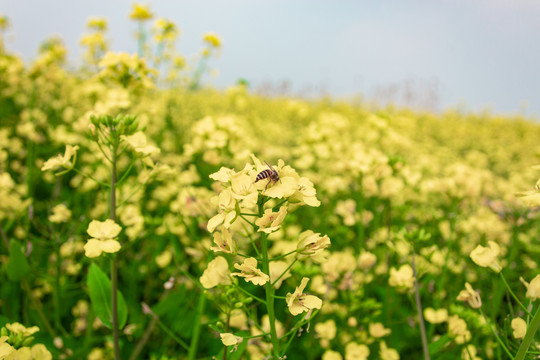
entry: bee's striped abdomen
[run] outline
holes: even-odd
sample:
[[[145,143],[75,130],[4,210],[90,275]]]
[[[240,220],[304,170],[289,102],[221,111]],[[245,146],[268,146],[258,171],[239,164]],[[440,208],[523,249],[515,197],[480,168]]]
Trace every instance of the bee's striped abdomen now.
[[[264,179],[270,178],[272,175],[272,170],[267,169],[262,171],[256,176],[256,178],[255,182],[257,182]]]

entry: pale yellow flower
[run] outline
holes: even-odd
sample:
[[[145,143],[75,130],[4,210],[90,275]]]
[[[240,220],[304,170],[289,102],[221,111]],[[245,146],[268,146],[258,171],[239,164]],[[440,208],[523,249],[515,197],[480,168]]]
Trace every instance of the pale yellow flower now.
[[[225,189],[212,201],[217,200],[217,204],[219,208],[218,214],[213,217],[208,221],[207,228],[209,232],[213,232],[218,225],[223,224],[224,228],[229,228],[232,222],[236,217],[236,213],[235,208],[236,202],[233,196],[230,188]]]
[[[385,328],[383,324],[379,322],[375,322],[377,323],[370,323],[369,326],[369,333],[372,337],[376,338],[380,338],[390,334],[392,332],[391,329],[389,329]]]
[[[448,335],[455,340],[456,344],[463,344],[467,342],[471,339],[472,335],[468,329],[465,321],[456,315],[455,315],[448,318]]]
[[[218,285],[228,285],[232,284],[232,279],[231,279],[227,260],[224,257],[218,256],[210,262],[200,278],[201,285],[205,288],[208,289],[212,288]]]
[[[315,326],[315,331],[320,339],[331,340],[333,340],[336,336],[337,332],[337,328],[334,320],[330,319],[326,321],[318,323]]]
[[[209,45],[213,47],[217,48],[221,46],[221,40],[217,34],[213,32],[208,32],[203,35],[203,40]]]
[[[376,262],[377,258],[373,253],[362,251],[358,259],[358,265],[361,269],[366,270],[370,269]]]
[[[221,333],[220,335],[222,343],[226,346],[231,346],[236,345],[242,342],[244,338],[233,335],[235,334],[229,333]]]
[[[498,244],[493,241],[488,241],[488,247],[478,245],[470,254],[471,259],[478,265],[482,267],[489,267],[494,271],[498,273],[502,270],[502,268],[497,259],[497,258],[500,253],[500,248]]]
[[[66,222],[71,218],[71,211],[63,204],[59,204],[52,209],[52,213],[49,217],[49,221],[53,223],[57,223]]]
[[[234,253],[236,252],[236,244],[232,237],[232,235],[228,229],[223,228],[218,232],[213,233],[213,239],[216,246],[209,247],[211,248],[209,249],[215,252]]]
[[[351,342],[346,345],[345,350],[345,360],[367,360],[370,353],[369,349],[366,345],[353,342]]]
[[[389,284],[390,286],[402,288],[407,289],[414,287],[414,280],[413,271],[411,266],[407,264],[401,266],[398,270],[393,267],[390,269],[390,273]]]
[[[537,275],[527,286],[527,288],[526,297],[534,301],[535,300],[539,298],[540,298],[540,275]]]
[[[232,273],[233,276],[237,276],[244,277],[246,282],[252,281],[251,282],[256,285],[263,285],[270,280],[269,276],[257,268],[257,260],[254,258],[246,258],[242,264],[234,264],[235,268],[242,271],[239,273]]]
[[[92,221],[89,225],[87,232],[93,239],[103,240],[107,240],[116,238],[119,234],[122,229],[120,225],[119,225],[111,219],[107,219],[107,220],[103,222],[95,220]]]
[[[465,285],[466,289],[461,291],[457,298],[458,301],[462,301],[467,302],[472,308],[477,309],[481,307],[482,306],[482,302],[479,294],[473,289],[471,285],[467,282]]]
[[[135,152],[137,154],[143,157],[148,156],[154,154],[160,153],[160,149],[154,146],[148,144],[146,136],[143,132],[140,131],[128,136],[122,134],[121,138],[127,142]]]
[[[235,173],[234,169],[230,169],[225,167],[221,167],[219,171],[212,174],[208,176],[215,181],[219,181],[223,183],[228,183],[231,179],[231,178]]]
[[[309,257],[313,257],[314,259],[318,259],[322,253],[323,250],[327,248],[331,245],[329,237],[326,235],[323,236],[319,233],[315,233],[310,230],[302,232],[299,236],[299,240],[297,246],[297,255],[299,259],[303,259]]]
[[[278,212],[273,212],[272,209],[267,209],[264,213],[262,217],[257,219],[254,223],[259,227],[258,231],[261,232],[270,233],[279,230],[280,226],[284,219],[287,214],[287,209],[285,206],[281,206]]]
[[[343,360],[343,358],[341,354],[339,352],[331,350],[326,350],[322,357],[322,360]]]
[[[40,171],[55,170],[62,168],[68,169],[72,169],[75,161],[71,161],[72,156],[75,160],[76,156],[76,152],[79,148],[79,146],[66,145],[66,149],[63,156],[59,154],[55,157],[53,157],[46,161],[42,167]]]
[[[301,284],[295,289],[294,293],[288,293],[286,296],[286,300],[290,313],[295,316],[303,312],[306,312],[313,309],[320,309],[322,306],[322,300],[315,296],[306,294],[303,292],[306,286],[309,281],[309,278],[305,277],[301,280]]]
[[[16,322],[14,323],[6,324],[5,326],[12,334],[13,335],[19,335],[24,338],[28,337],[38,332],[39,330],[38,326],[33,326],[28,328],[21,324],[21,323]]]
[[[521,318],[517,317],[519,318],[514,318],[511,322],[511,326],[513,330],[513,334],[514,338],[519,339],[523,339],[527,331],[527,325],[525,321]]]
[[[105,240],[91,239],[84,245],[85,255],[90,258],[91,258],[100,256],[103,252],[108,253],[114,253],[118,252],[121,248],[121,246],[119,242],[115,240]]]
[[[385,341],[381,341],[380,344],[380,348],[379,355],[381,360],[399,360],[400,358],[399,354],[396,349],[388,348]]]
[[[448,319],[448,310],[446,309],[440,309],[436,310],[430,307],[429,307],[424,310],[424,316],[426,320],[430,323],[434,324],[438,324],[444,322]]]

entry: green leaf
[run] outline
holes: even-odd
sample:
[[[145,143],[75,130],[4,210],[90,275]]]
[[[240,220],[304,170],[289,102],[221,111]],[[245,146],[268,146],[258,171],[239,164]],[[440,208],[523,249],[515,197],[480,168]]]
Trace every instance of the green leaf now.
[[[10,240],[10,250],[9,261],[7,265],[7,272],[9,280],[14,281],[19,281],[23,279],[26,274],[30,271],[30,267],[27,259],[23,251],[23,246],[18,242],[14,240]]]
[[[93,308],[97,317],[101,320],[104,325],[110,329],[112,328],[112,317],[111,282],[107,276],[96,264],[92,263],[89,269],[87,283],[89,289],[89,293]],[[119,329],[123,328],[127,320],[127,307],[123,296],[119,290],[117,290],[117,298],[118,320]]]
[[[451,341],[450,337],[447,335],[443,335],[436,341],[430,344],[429,344],[428,348],[429,352],[430,355],[434,355],[438,353],[440,349],[442,349],[447,343]]]

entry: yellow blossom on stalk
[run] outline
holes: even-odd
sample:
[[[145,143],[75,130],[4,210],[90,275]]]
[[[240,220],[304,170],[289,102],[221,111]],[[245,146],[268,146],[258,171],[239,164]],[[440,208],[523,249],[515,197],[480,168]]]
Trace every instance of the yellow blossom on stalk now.
[[[132,11],[129,16],[131,19],[139,21],[145,21],[151,19],[153,16],[148,6],[140,4],[134,4],[132,10]]]
[[[208,32],[203,35],[203,41],[204,41],[210,46],[215,48],[219,48],[221,45],[221,40],[217,34],[213,32]]]
[[[475,355],[477,355],[477,351],[476,347],[472,344],[468,344],[462,351],[462,360],[481,360],[483,359]],[[490,357],[488,356],[488,358],[492,358]]]
[[[273,212],[272,209],[268,209],[264,212],[263,216],[255,221],[255,224],[259,227],[258,231],[261,232],[270,233],[279,230],[281,224],[285,217],[287,213],[287,209],[285,206],[281,206],[278,212]]]
[[[297,257],[300,259],[304,259],[308,257],[312,258],[316,261],[322,261],[322,251],[330,246],[330,238],[326,235],[320,237],[321,233],[315,233],[310,230],[302,232],[299,236],[299,240],[297,246]]]
[[[309,206],[316,207],[320,206],[320,201],[316,197],[316,191],[314,187],[312,182],[308,179],[304,177],[298,179],[296,192],[291,196],[289,200],[292,204],[297,202],[305,204]]]
[[[309,278],[305,277],[301,280],[301,284],[295,289],[294,293],[288,293],[286,296],[286,300],[290,313],[295,316],[303,312],[306,312],[313,309],[320,309],[322,306],[322,300],[314,295],[308,295],[303,292],[306,286],[309,281]]]
[[[448,319],[448,313],[447,309],[440,309],[436,310],[430,307],[429,307],[424,310],[424,316],[426,320],[427,321],[432,324],[438,324],[444,322]]]
[[[390,334],[392,332],[391,329],[389,329],[385,328],[383,324],[379,322],[375,323],[370,323],[369,326],[369,333],[372,337],[377,338],[383,337]]]
[[[157,19],[153,27],[153,30],[155,34],[155,39],[157,43],[162,42],[168,40],[172,41],[179,35],[179,31],[176,25],[171,21],[162,18]]]
[[[284,275],[283,272],[288,268],[288,264],[284,261],[273,261],[269,263],[270,281],[273,284],[275,281],[274,288],[279,289],[284,280],[291,277],[289,269]]]
[[[532,300],[533,301],[539,298],[540,298],[540,275],[537,275],[528,285],[523,279],[522,281],[526,286],[527,288],[526,297]]]
[[[331,350],[326,350],[322,357],[322,360],[343,360],[343,358],[341,354],[339,352]]]
[[[233,276],[237,276],[244,277],[246,282],[252,281],[251,282],[256,285],[263,285],[269,281],[269,276],[257,268],[257,260],[254,258],[246,258],[242,264],[235,264],[234,267],[242,272],[238,273],[232,273]]]
[[[40,327],[34,326],[28,328],[21,324],[17,322],[14,323],[8,324],[5,325],[6,329],[10,331],[12,335],[19,335],[24,338],[28,337],[38,332]]]
[[[345,360],[367,360],[370,353],[370,352],[369,348],[365,345],[363,344],[359,344],[355,342],[351,342],[346,345],[345,350]]]
[[[212,200],[214,203],[217,199],[217,204],[219,208],[218,214],[213,217],[208,221],[207,228],[209,232],[213,232],[218,225],[223,224],[224,228],[229,228],[232,222],[236,217],[236,202],[233,196],[231,189],[227,188],[222,191],[219,195]]]
[[[102,68],[103,68],[99,74],[100,79],[118,84],[124,88],[135,88],[141,86],[144,88],[154,88],[154,84],[150,76],[155,74],[155,70],[148,68],[144,59],[140,59],[138,55],[136,54],[131,55],[123,52],[116,53],[108,51],[97,65]]]
[[[76,158],[76,152],[79,148],[79,146],[66,145],[66,149],[64,155],[58,155],[47,160],[42,167],[41,171],[53,170],[53,171],[61,168],[68,169],[72,169],[74,166]],[[73,157],[73,161],[71,160]]]
[[[470,332],[467,328],[467,323],[456,315],[449,317],[448,322],[448,335],[455,340],[456,344],[462,344],[468,342],[472,336]]]
[[[131,135],[125,136],[127,135],[122,135],[121,138],[128,143],[135,152],[137,154],[143,157],[148,156],[152,154],[156,154],[160,152],[160,149],[154,146],[148,144],[146,136],[143,132],[139,131]]]
[[[113,220],[107,219],[106,221],[102,222],[94,220],[90,223],[87,232],[92,238],[88,240],[87,244],[84,246],[86,257],[95,257],[100,256],[103,252],[110,253],[116,253],[121,249],[121,245],[116,239],[122,229],[120,225],[116,224]]]
[[[236,242],[232,239],[232,235],[227,228],[222,228],[220,232],[215,232],[213,235],[213,239],[216,246],[210,247],[210,250],[217,252],[234,253],[236,252]]]
[[[377,256],[372,253],[364,251],[362,251],[358,259],[358,265],[360,269],[366,270],[370,269],[376,262],[377,260]]]
[[[379,355],[381,360],[399,360],[400,358],[399,354],[396,349],[388,348],[385,341],[381,341],[380,346]]]
[[[273,168],[279,173],[279,180],[275,183],[267,185],[268,180],[263,180],[256,183],[257,189],[262,190],[262,194],[274,198],[288,198],[296,192],[298,186],[297,181],[298,175],[295,170],[290,167],[284,165],[284,161],[279,159],[277,168]],[[253,181],[255,181],[256,175],[265,170],[269,170],[268,165],[264,164],[252,154],[250,154],[255,165],[255,171],[252,172]]]
[[[205,288],[208,289],[212,288],[218,285],[228,285],[232,284],[232,280],[230,276],[227,260],[223,256],[218,256],[210,262],[200,278],[201,285]]]
[[[107,29],[107,21],[105,18],[99,17],[90,17],[87,21],[86,25],[88,29],[99,31],[103,31]]]
[[[497,258],[500,253],[500,248],[498,244],[493,241],[488,241],[488,247],[478,245],[470,254],[471,259],[478,265],[482,267],[489,267],[498,274],[502,269],[500,264],[497,259]]]
[[[235,334],[229,333],[221,333],[220,335],[222,343],[226,346],[231,346],[236,345],[242,342],[244,338],[233,335]]]
[[[513,330],[513,334],[514,338],[519,339],[523,339],[527,331],[527,325],[525,321],[521,318],[517,317],[519,318],[514,318],[511,322],[511,326]]]
[[[315,324],[315,331],[320,341],[322,347],[327,347],[330,345],[330,341],[336,337],[337,332],[337,328],[334,320],[330,319],[326,321]]]
[[[230,177],[231,188],[233,197],[238,200],[242,200],[241,206],[244,208],[248,208],[255,207],[257,202],[258,194],[254,183],[251,177],[246,173],[251,169],[251,165],[247,165],[245,169],[238,173],[234,174]]]
[[[390,269],[390,273],[389,284],[390,286],[402,288],[407,289],[414,287],[414,280],[413,271],[411,266],[407,264],[400,266],[399,270],[393,267]]]
[[[472,308],[477,309],[481,307],[482,306],[482,302],[479,294],[473,289],[471,285],[467,282],[465,285],[466,289],[461,291],[457,298],[458,301],[466,301]]]
[[[0,336],[0,359],[3,359],[16,350],[12,346],[6,342],[10,338],[7,336]]]
[[[53,223],[57,223],[66,222],[70,219],[72,214],[70,210],[63,204],[58,204],[60,205],[55,206],[52,210],[53,213],[49,216],[49,221]]]
[[[212,179],[216,181],[219,181],[223,183],[228,183],[231,179],[231,178],[235,173],[234,169],[230,169],[225,167],[221,167],[220,170],[208,176]]]

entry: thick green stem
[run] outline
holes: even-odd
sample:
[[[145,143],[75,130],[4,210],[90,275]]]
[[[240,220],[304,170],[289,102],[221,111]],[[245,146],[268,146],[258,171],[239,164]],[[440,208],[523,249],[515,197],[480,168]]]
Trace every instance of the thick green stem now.
[[[279,358],[279,339],[277,336],[275,321],[274,304],[274,288],[271,282],[267,281],[265,285],[266,301],[267,314],[268,314],[270,326],[270,331],[272,346],[273,347],[272,352],[274,358]],[[262,269],[264,273],[270,276],[269,266],[268,247],[268,241],[266,233],[261,233],[260,241],[261,240]],[[259,212],[259,216],[262,216],[264,212],[264,202],[260,201],[258,208]]]
[[[115,360],[121,360],[119,341],[118,311],[117,292],[118,290],[117,257],[113,256],[111,260],[111,305],[112,319],[111,319],[113,334],[113,340]],[[111,175],[110,198],[110,219],[116,222],[116,193],[117,171],[116,167],[117,157],[116,155],[117,147],[116,141],[111,148]]]
[[[188,357],[189,360],[193,360],[196,358],[198,345],[200,337],[201,325],[201,317],[204,312],[206,302],[206,298],[203,292],[201,292],[198,301],[196,317],[194,321],[194,327],[189,348]]]
[[[417,273],[415,263],[414,251],[412,254],[412,262],[411,260],[412,266],[414,279],[415,295],[415,301],[419,318],[419,322],[422,342],[424,357],[427,360],[431,359],[430,358],[428,347],[428,344],[426,332],[423,316],[421,301],[419,291],[419,287]]]
[[[525,359],[525,357],[537,331],[540,324],[540,307],[536,312],[534,316],[529,324],[526,334],[520,346],[516,355],[515,360],[521,360]]]

